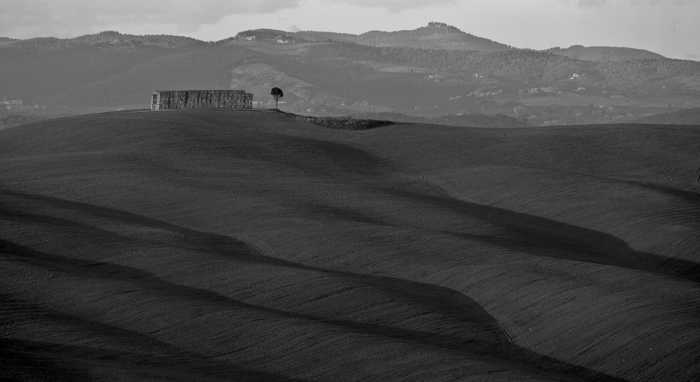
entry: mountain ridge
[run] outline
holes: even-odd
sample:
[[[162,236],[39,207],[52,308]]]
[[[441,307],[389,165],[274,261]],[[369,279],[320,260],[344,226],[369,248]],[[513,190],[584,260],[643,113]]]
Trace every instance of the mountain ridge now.
[[[206,42],[192,38],[183,36],[167,35],[139,35],[125,34],[115,31],[103,31],[98,33],[83,35],[71,38],[40,37],[25,39],[11,39],[0,36],[0,47],[13,48],[25,50],[65,50],[85,46],[101,47],[115,46],[113,47],[128,46],[148,46],[168,48],[179,48],[206,45]]]
[[[380,46],[409,47],[427,49],[498,51],[519,50],[517,48],[465,32],[449,24],[438,22],[429,22],[428,25],[409,30],[389,31],[373,30],[357,34],[323,31],[286,31],[268,28],[252,29],[239,32],[234,36],[215,41],[208,42],[190,37],[174,35],[145,35],[123,34],[117,31],[105,31],[68,38],[38,37],[23,39],[0,37],[0,47],[15,47],[21,49],[67,49],[81,45],[98,45],[102,44],[121,45],[142,45],[175,48],[197,46],[253,37],[268,39],[285,38],[302,42],[340,41],[353,42],[361,45]],[[568,48],[553,48],[541,50],[570,57],[587,60],[601,60],[586,56],[603,56],[602,60],[656,58],[667,58],[657,53],[642,49],[625,47],[572,45]],[[615,55],[629,56],[627,58],[615,58]],[[416,43],[421,39],[427,39],[422,43]]]

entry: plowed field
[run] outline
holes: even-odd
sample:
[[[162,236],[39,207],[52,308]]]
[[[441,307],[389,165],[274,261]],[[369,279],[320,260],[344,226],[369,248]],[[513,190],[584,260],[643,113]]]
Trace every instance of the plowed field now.
[[[700,162],[700,128],[632,125],[495,129],[399,124],[363,131],[335,131],[270,111],[126,111],[49,120],[0,131],[0,379],[24,381],[500,381],[700,381],[700,189],[695,172]]]

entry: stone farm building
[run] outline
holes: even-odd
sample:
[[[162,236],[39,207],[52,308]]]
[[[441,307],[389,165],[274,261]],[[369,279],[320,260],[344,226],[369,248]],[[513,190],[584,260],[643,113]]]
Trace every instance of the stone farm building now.
[[[151,110],[178,109],[252,109],[252,104],[253,94],[247,93],[243,90],[175,90],[171,91],[155,91],[152,96]]]

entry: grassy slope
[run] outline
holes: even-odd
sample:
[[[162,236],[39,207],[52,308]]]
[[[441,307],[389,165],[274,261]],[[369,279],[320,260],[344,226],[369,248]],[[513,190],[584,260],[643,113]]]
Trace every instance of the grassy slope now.
[[[477,129],[402,124],[362,132],[329,130],[273,112],[113,112],[111,113],[44,121],[0,132],[0,342],[0,378],[89,380],[192,380],[195,376],[217,380],[457,380],[697,380],[700,336],[699,199],[694,181],[700,130],[682,127],[625,126],[519,129]]]

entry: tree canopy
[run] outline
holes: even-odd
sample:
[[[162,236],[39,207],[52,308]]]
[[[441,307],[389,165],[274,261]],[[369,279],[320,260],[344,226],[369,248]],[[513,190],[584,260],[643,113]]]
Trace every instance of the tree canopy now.
[[[278,108],[277,106],[279,99],[283,97],[283,92],[280,88],[276,87],[273,87],[271,90],[271,94],[275,100],[276,102],[276,109]]]

